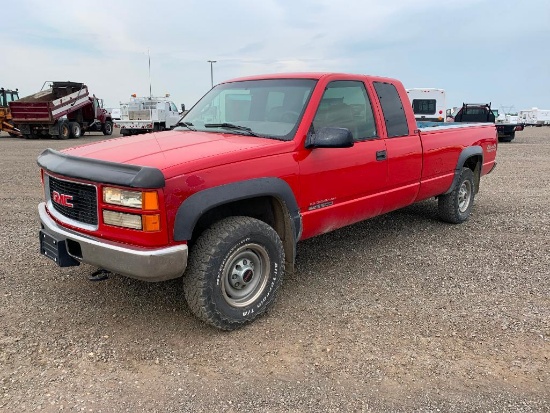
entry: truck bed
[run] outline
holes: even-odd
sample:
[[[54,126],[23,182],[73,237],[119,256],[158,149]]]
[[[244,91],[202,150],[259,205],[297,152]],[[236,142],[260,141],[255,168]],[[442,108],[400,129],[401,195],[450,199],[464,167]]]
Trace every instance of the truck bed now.
[[[10,102],[10,107],[12,114],[14,124],[31,123],[53,123],[58,119],[67,114],[75,111],[90,103],[88,90],[86,86],[80,83],[68,82],[54,82],[54,87],[23,98],[17,101]]]

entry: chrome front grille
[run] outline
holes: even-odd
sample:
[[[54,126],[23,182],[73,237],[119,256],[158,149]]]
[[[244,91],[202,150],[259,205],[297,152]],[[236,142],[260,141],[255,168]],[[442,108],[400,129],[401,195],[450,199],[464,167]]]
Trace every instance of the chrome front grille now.
[[[48,188],[51,204],[58,213],[67,218],[76,222],[88,225],[98,226],[97,200],[97,190],[95,186],[86,184],[63,180],[48,176]]]

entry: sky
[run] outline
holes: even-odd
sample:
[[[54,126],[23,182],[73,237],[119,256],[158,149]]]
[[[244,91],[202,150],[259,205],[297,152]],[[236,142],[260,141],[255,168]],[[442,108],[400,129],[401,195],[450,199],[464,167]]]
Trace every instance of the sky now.
[[[432,0],[349,0],[345,1],[311,0],[186,0],[166,1],[120,0],[85,2],[81,0],[32,1],[20,0],[2,3],[4,19],[1,26],[0,86],[11,89],[18,88],[22,97],[38,92],[46,81],[67,80],[86,83],[91,93],[104,100],[107,107],[116,107],[135,93],[139,96],[162,96],[168,93],[178,107],[183,103],[190,109],[211,87],[211,66],[214,84],[238,77],[257,74],[291,72],[335,72],[367,74],[397,78],[408,88],[427,87],[446,89],[447,108],[465,103],[491,103],[494,108],[512,112],[531,108],[550,109],[550,2],[546,0],[466,0],[454,1]]]

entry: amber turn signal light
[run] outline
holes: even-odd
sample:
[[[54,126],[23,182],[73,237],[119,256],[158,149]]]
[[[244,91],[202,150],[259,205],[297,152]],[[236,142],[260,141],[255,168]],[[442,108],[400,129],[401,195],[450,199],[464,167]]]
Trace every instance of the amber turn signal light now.
[[[143,231],[150,232],[160,231],[160,218],[159,214],[155,214],[153,215],[143,215],[142,218],[142,225]]]

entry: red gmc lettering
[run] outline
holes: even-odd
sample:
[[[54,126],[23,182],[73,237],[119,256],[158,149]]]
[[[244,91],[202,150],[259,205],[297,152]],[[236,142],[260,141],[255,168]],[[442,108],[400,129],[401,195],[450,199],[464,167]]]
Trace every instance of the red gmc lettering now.
[[[71,208],[73,208],[73,204],[69,201],[72,201],[73,197],[74,196],[63,194],[58,193],[60,192],[54,191],[52,193],[52,200],[56,203],[63,206]]]

